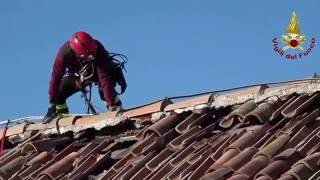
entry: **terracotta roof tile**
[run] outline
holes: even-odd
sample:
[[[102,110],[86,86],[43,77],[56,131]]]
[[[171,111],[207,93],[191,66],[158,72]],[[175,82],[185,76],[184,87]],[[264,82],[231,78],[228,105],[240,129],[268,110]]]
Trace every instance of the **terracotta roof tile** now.
[[[290,138],[291,137],[286,134],[281,134],[272,142],[266,146],[257,153],[257,156],[262,155],[270,159],[287,143]]]
[[[219,170],[215,171],[212,172],[207,174],[200,179],[203,180],[213,180],[211,179],[218,180],[225,180],[229,178],[232,174],[233,173],[232,170],[231,170],[227,168],[220,168]]]
[[[151,179],[158,179],[167,175],[168,175],[169,172],[173,170],[177,167],[183,162],[187,159],[190,158],[190,154],[197,149],[202,148],[200,147],[204,146],[204,143],[201,143],[197,145],[197,143],[193,143],[184,149],[178,154],[174,157],[167,163],[154,174]]]
[[[73,152],[71,153],[59,161],[49,167],[42,172],[36,177],[40,179],[46,177],[50,179],[56,179],[63,176],[64,175],[73,169],[73,164],[75,161],[78,154],[75,152]]]
[[[265,167],[266,167],[269,161],[265,156],[257,156],[254,158],[245,165],[238,170],[237,170],[236,174],[241,174],[247,176],[248,178],[252,178],[255,174]]]
[[[65,117],[67,118],[63,118],[59,119],[57,123],[59,127],[63,127],[72,126],[74,124],[74,120],[77,118],[73,117]]]
[[[45,125],[41,123],[37,123],[35,124],[31,124],[27,126],[26,131],[37,131],[42,130],[45,126]]]
[[[25,131],[27,126],[26,123],[22,123],[24,124],[19,124],[12,127],[9,127],[6,134],[6,137],[10,137],[8,136],[23,134]]]
[[[214,115],[214,111],[210,110],[212,111],[204,112],[200,115],[201,116],[192,120],[192,118],[187,118],[182,122],[175,127],[176,131],[182,134],[186,132],[192,128],[192,127],[197,126],[201,126],[205,124],[207,124],[213,121],[213,120],[212,116]]]
[[[144,140],[137,143],[137,147],[136,145],[131,151],[132,154],[136,156],[140,155],[141,154],[147,154],[152,151],[163,146],[164,142],[159,138],[156,138],[156,136],[152,134],[144,139]]]
[[[23,163],[24,165],[27,161],[27,158],[24,156],[19,156],[15,159],[14,159],[1,167],[0,172],[0,178],[3,179],[8,179],[22,167],[23,167]]]
[[[247,124],[248,122],[255,123],[263,123],[269,121],[270,117],[277,108],[278,107],[279,107],[281,102],[278,100],[279,101],[275,101],[271,100],[273,101],[268,101],[261,104],[256,108],[245,116],[243,120],[243,123]]]
[[[63,138],[58,138],[43,140],[39,140],[28,143],[25,144],[21,150],[22,155],[23,154],[27,154],[31,152],[40,152],[50,150],[55,147],[57,146],[66,145],[72,142],[70,138],[66,137],[61,137]]]
[[[295,164],[294,164],[290,170],[281,176],[282,177],[290,176],[294,177],[298,179],[307,179],[310,177],[319,170],[319,166],[318,162],[320,158],[320,152],[311,155],[299,161]]]
[[[173,104],[167,105],[164,109],[164,111],[170,111],[178,109],[181,109],[194,106],[197,105],[203,104],[207,104],[211,102],[213,98],[212,94],[208,94],[210,95],[206,95],[197,97],[183,101],[177,102]]]
[[[113,112],[95,116],[63,118],[44,126],[49,130],[42,131],[43,124],[19,125],[10,130],[8,147],[12,148],[18,144],[11,140],[16,137],[25,136],[27,140],[11,151],[0,157],[0,175],[6,179],[130,179],[138,180],[143,179],[228,179],[247,180],[256,179],[260,180],[285,179],[314,179],[320,168],[319,152],[320,148],[320,129],[319,93],[313,93],[318,86],[314,84],[303,87],[308,89],[293,90],[282,86],[279,91],[270,91],[270,88],[259,86],[242,91],[236,91],[219,95],[214,98],[210,95],[176,103],[165,107],[169,102],[160,101],[146,106],[139,107],[123,112]],[[298,89],[302,84],[291,86]],[[156,113],[159,119],[153,119]],[[27,138],[35,133],[31,140]],[[202,106],[193,106],[200,103]]]
[[[149,127],[145,130],[143,135],[144,137],[148,134],[154,134],[158,136],[162,136],[164,134],[169,130],[175,126],[180,120],[181,119],[179,115],[175,114],[168,116],[162,119],[161,119]]]
[[[266,85],[260,85],[262,86],[258,85],[260,86],[255,86],[248,88],[243,89],[236,91],[224,94],[223,95],[223,96],[232,97],[237,97],[247,95],[254,94],[258,94],[263,93],[264,90],[268,88]]]
[[[257,154],[258,149],[254,147],[248,147],[242,151],[222,165],[222,167],[226,167],[230,169],[234,172],[241,168],[242,167],[251,160],[251,159],[256,152]]]
[[[43,151],[28,162],[26,164],[24,169],[20,169],[23,171],[17,172],[17,173],[13,179],[20,179],[26,178],[31,174],[34,172],[44,164],[51,160],[53,157],[53,156],[52,152],[44,151]]]
[[[275,92],[278,94],[283,95],[280,93],[289,92],[293,93],[289,90],[294,89],[298,89],[305,86],[315,84],[317,84],[318,83],[313,81],[315,80],[304,80],[306,81],[294,82],[293,82],[285,84],[275,86],[267,88],[264,93],[268,93]]]
[[[302,95],[298,98],[288,105],[288,107],[283,110],[282,113],[285,117],[290,118],[291,118],[302,112],[309,107],[319,99],[320,95],[319,93],[315,93],[310,97],[306,95]]]
[[[115,119],[116,116],[118,115],[119,111],[116,111],[112,112],[105,113],[98,115],[94,115],[86,117],[82,117],[78,119],[74,122],[75,126],[82,126],[91,125],[96,123],[100,123],[101,122],[110,120]],[[66,121],[69,120],[69,124],[71,119],[72,121],[73,119],[72,118],[68,119],[66,119]]]
[[[278,178],[284,173],[288,170],[290,169],[291,165],[298,161],[299,159],[303,158],[302,154],[301,154],[294,149],[292,148],[293,149],[288,149],[284,151],[275,157],[273,158],[273,162],[272,162],[266,167],[256,174],[255,177],[256,178],[263,176],[264,176],[268,177],[272,179],[276,179]]]
[[[103,155],[91,155],[81,164],[77,167],[75,169],[72,173],[65,176],[65,178],[74,179],[82,179],[86,177],[96,169],[100,166],[102,166],[104,162],[106,162],[110,156],[110,153],[107,153]]]
[[[243,118],[246,117],[244,116],[253,110],[257,107],[256,103],[252,100],[250,100],[244,103],[236,109],[231,112],[228,116],[221,121],[219,125],[224,128],[230,128],[236,124],[236,123],[243,122]]]
[[[166,99],[159,101],[148,105],[142,106],[136,108],[130,109],[124,112],[123,115],[130,118],[134,117],[141,116],[157,112],[162,111],[163,111],[166,106],[172,103],[172,102]]]
[[[282,115],[281,112],[290,104],[298,98],[298,96],[296,95],[292,95],[288,97],[287,97],[286,101],[276,110],[275,110],[270,118],[270,121],[272,121],[278,118]]]
[[[175,150],[179,150],[185,148],[193,140],[198,139],[197,135],[200,133],[201,129],[199,126],[195,126],[187,132],[174,139],[174,140],[169,143],[169,147]]]

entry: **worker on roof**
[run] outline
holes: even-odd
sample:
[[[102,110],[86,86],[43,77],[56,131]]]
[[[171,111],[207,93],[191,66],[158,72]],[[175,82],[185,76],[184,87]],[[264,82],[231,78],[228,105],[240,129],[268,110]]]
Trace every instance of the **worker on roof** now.
[[[78,91],[84,90],[86,86],[93,82],[97,84],[99,88],[100,97],[105,103],[108,110],[113,111],[121,109],[122,103],[115,90],[116,82],[121,86],[121,95],[125,90],[127,85],[121,70],[120,75],[114,71],[114,64],[110,55],[110,54],[99,41],[94,39],[86,32],[76,32],[71,38],[71,39],[65,42],[59,50],[54,63],[50,82],[49,93],[49,101],[51,105],[48,110],[48,112],[43,121],[45,123],[50,122],[55,116],[67,114],[69,113],[68,107],[66,103],[66,99]]]

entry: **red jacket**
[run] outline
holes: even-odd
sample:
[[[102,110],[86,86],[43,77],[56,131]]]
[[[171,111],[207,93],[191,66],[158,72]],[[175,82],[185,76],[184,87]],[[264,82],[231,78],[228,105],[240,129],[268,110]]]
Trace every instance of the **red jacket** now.
[[[49,93],[49,99],[50,103],[55,103],[57,96],[58,89],[60,85],[62,79],[66,72],[74,73],[78,73],[81,68],[81,65],[78,58],[72,50],[70,46],[70,42],[68,41],[63,44],[63,45],[59,50],[54,63],[50,82]],[[98,83],[101,87],[103,91],[105,101],[107,102],[109,106],[114,106],[115,89],[114,91],[115,84],[111,76],[111,64],[110,66],[111,61],[109,57],[109,53],[108,52],[99,41],[96,40],[97,46],[97,53],[94,60],[95,66],[95,75],[93,81]]]

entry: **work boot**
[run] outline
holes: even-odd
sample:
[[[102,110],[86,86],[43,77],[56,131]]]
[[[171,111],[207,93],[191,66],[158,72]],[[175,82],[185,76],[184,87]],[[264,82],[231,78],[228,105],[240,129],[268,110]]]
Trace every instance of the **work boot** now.
[[[114,99],[114,104],[113,106],[109,106],[105,101],[105,104],[106,106],[109,111],[118,111],[123,110],[122,103],[119,97],[117,95]]]
[[[48,111],[44,118],[43,117],[42,123],[45,124],[49,123],[50,122],[56,117],[57,117],[58,114],[56,112],[56,107],[55,105],[51,105],[48,109]]]
[[[48,111],[42,122],[43,122],[43,124],[49,123],[55,118],[58,116],[65,117],[69,117],[69,111],[67,106],[65,102],[64,104],[50,105],[52,106],[48,108]]]
[[[69,114],[69,110],[67,104],[65,103],[63,104],[57,104],[56,107],[56,111],[58,115],[64,115]]]

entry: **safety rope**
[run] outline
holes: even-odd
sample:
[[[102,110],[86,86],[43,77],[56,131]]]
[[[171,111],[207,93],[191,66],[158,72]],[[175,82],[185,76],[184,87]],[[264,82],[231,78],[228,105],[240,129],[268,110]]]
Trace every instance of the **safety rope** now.
[[[84,96],[86,107],[87,105],[87,114],[94,114],[94,115],[98,114],[95,109],[91,102],[91,92],[92,84],[90,81],[89,86],[89,99],[87,96],[88,91],[84,88],[81,89],[82,95],[83,98]]]
[[[4,154],[5,144],[6,135],[8,127],[10,120],[7,120],[7,122],[5,128],[4,127],[1,140],[0,151],[0,157]]]

